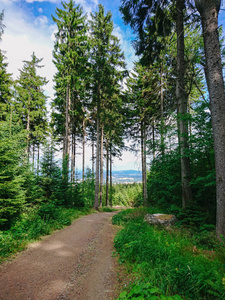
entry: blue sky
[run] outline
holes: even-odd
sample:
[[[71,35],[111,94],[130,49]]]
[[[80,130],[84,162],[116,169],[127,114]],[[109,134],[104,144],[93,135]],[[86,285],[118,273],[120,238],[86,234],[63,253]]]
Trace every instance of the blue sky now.
[[[8,66],[8,71],[13,74],[15,80],[19,74],[18,69],[22,68],[23,64],[23,60],[29,60],[33,50],[38,58],[43,58],[44,68],[40,70],[40,74],[46,77],[49,82],[46,88],[46,93],[51,99],[54,94],[52,78],[56,70],[52,62],[52,52],[54,41],[54,33],[56,30],[56,26],[52,20],[51,15],[55,15],[56,7],[61,7],[61,1],[57,0],[51,0],[47,1],[39,0],[0,0],[0,12],[4,9],[5,13],[4,22],[6,26],[4,34],[1,41],[0,48],[6,51],[5,54],[7,58]],[[103,4],[106,11],[110,9],[113,15],[114,27],[114,34],[121,40],[121,47],[125,54],[128,69],[131,69],[136,58],[131,42],[134,37],[129,26],[123,25],[122,17],[118,9],[121,0],[106,1],[108,0],[77,0],[75,4],[80,4],[87,13],[96,11],[99,3]],[[114,164],[116,169],[140,169],[140,158],[127,152],[122,156],[122,160],[116,159]],[[225,11],[221,11],[219,19],[219,25],[225,24]],[[222,2],[222,9],[225,9],[225,0]],[[89,155],[87,150],[87,162]]]

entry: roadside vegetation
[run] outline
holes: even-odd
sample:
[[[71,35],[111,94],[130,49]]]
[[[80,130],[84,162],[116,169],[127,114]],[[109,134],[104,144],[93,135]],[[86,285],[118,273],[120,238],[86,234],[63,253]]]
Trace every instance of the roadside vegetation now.
[[[112,223],[123,227],[117,235],[115,239],[115,246],[116,250],[119,255],[119,262],[124,265],[129,275],[126,283],[126,287],[118,299],[207,299],[225,299],[225,280],[224,276],[225,250],[225,245],[216,239],[215,231],[203,224],[199,227],[190,226],[190,217],[187,213],[183,221],[168,229],[147,224],[143,219],[146,213],[159,213],[161,209],[151,208],[137,208],[135,209],[122,211],[113,217]]]

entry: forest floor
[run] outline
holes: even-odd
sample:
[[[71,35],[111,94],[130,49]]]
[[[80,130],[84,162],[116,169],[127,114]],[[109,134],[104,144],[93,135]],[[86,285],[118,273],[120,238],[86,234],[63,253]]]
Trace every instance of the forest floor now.
[[[77,220],[69,226],[62,230],[55,232],[50,236],[44,237],[41,241],[31,244],[28,249],[17,255],[15,259],[4,263],[0,267],[0,300],[69,300],[104,300],[114,299],[118,296],[121,284],[119,276],[117,260],[112,256],[114,236],[119,228],[111,224],[111,217],[117,212],[105,212],[88,215]]]

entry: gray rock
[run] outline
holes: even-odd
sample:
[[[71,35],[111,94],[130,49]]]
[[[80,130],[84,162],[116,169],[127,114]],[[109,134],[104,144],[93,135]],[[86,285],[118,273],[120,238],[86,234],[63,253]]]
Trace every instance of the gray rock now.
[[[177,219],[175,215],[167,214],[149,214],[145,215],[144,219],[147,223],[157,225],[161,224],[162,225],[167,227],[168,226],[174,225],[176,223]]]

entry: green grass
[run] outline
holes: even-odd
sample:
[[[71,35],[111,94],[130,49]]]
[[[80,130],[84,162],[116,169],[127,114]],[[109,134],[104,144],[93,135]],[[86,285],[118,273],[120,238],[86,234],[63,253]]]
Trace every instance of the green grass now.
[[[118,209],[105,206],[103,207],[99,207],[99,212],[113,212],[118,211]]]
[[[120,258],[120,263],[125,265],[137,280],[117,299],[212,299],[225,299],[225,265],[224,246],[218,243],[213,245],[213,251],[205,250],[204,244],[201,248],[201,241],[196,248],[197,240],[201,238],[200,234],[194,236],[189,234],[189,232],[182,228],[166,229],[149,225],[142,220],[146,212],[155,213],[155,209],[140,208],[142,209],[127,210],[121,212],[112,218],[113,224],[125,226],[117,235],[115,239],[115,246]],[[155,289],[155,293],[151,294]]]
[[[70,225],[72,221],[80,217],[88,214],[95,211],[88,208],[72,208],[56,207],[51,204],[47,204],[38,209],[28,209],[14,225],[10,230],[6,231],[0,231],[0,263],[16,253],[25,249],[29,243],[39,239],[42,236],[51,234],[55,230],[61,229],[66,226]]]

